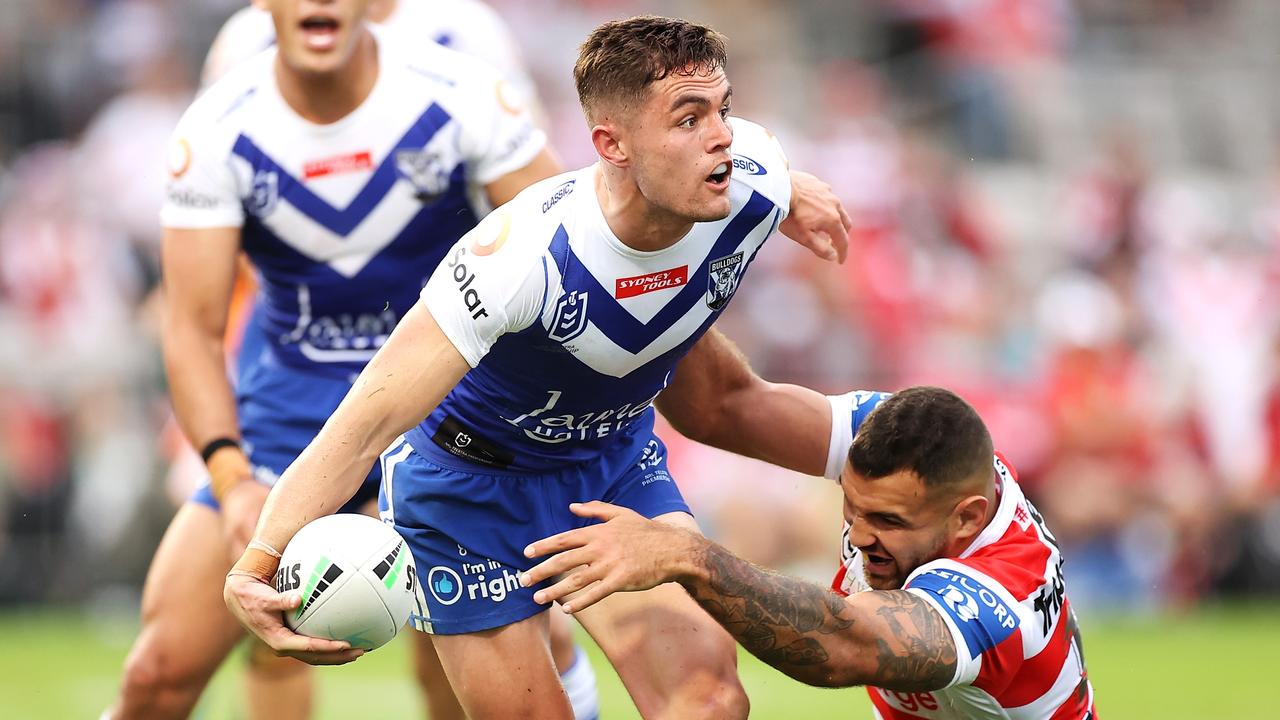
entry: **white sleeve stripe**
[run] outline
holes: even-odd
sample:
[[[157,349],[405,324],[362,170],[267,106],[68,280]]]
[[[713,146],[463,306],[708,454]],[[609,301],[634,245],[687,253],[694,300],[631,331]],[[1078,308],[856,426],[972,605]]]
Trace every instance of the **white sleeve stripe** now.
[[[838,483],[853,439],[852,424],[853,401],[852,392],[836,396],[826,396],[831,407],[832,421],[825,471],[825,477]]]
[[[975,658],[970,658],[967,642],[956,624],[935,597],[930,593],[924,590],[916,588],[907,588],[907,592],[912,593],[926,600],[947,626],[952,637],[957,659],[957,666],[955,675],[945,687],[951,687],[962,684],[971,684],[977,677],[981,669],[982,661],[981,653]]]

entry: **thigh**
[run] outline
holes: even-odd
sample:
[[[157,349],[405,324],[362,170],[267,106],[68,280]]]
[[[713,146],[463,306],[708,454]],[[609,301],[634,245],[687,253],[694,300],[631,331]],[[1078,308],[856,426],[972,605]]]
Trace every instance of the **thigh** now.
[[[435,635],[433,640],[443,668],[468,717],[475,720],[528,718],[542,720],[572,720],[573,712],[554,665],[549,647],[548,615],[544,612],[514,623],[485,631],[454,635]]]
[[[189,502],[179,509],[161,541],[148,572],[142,598],[142,629],[132,653],[163,663],[163,674],[180,682],[203,685],[242,636],[243,630],[227,610],[222,595],[224,580],[230,564],[219,516],[207,506]]]
[[[741,688],[736,672],[736,646],[731,636],[700,608],[681,586],[671,583],[638,593],[617,593],[575,615],[605,652],[644,717],[693,717],[698,712],[695,708],[716,705],[715,696],[741,694]],[[689,514],[677,512],[661,515],[657,519],[697,531],[697,526]]]

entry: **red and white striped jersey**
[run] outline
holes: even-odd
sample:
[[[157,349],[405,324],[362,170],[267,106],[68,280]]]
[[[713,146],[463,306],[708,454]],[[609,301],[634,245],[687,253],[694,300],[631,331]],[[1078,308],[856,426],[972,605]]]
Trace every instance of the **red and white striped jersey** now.
[[[1065,593],[1060,548],[1036,509],[1024,496],[1008,463],[997,453],[995,462],[1000,498],[995,517],[959,557],[936,560],[922,565],[907,578],[903,588],[926,599],[938,612],[952,632],[957,650],[958,672],[946,688],[931,692],[896,692],[868,686],[878,720],[928,719],[1095,720],[1094,693],[1086,673],[1077,624]],[[847,527],[842,548],[842,565],[832,587],[843,594],[866,590],[860,553],[850,544]]]

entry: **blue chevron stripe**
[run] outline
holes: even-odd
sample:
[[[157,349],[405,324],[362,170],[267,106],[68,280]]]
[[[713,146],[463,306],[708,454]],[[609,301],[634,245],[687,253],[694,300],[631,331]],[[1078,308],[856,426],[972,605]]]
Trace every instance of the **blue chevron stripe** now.
[[[696,272],[691,275],[686,285],[656,314],[646,323],[637,319],[614,298],[612,291],[603,287],[574,253],[568,242],[567,232],[563,226],[559,227],[548,248],[560,269],[565,289],[585,290],[592,298],[589,321],[618,346],[634,354],[639,353],[667,330],[697,303],[702,302],[708,286],[709,260],[730,254],[744,238],[774,211],[776,205],[758,192],[753,192],[745,206],[727,225],[715,242]]]
[[[256,170],[267,170],[277,173],[279,197],[319,224],[337,235],[345,237],[356,228],[383,199],[397,181],[395,162],[396,151],[407,149],[421,149],[451,120],[451,116],[436,103],[432,103],[388,153],[361,190],[346,208],[337,209],[315,194],[272,159],[247,137],[241,133],[233,147],[233,153],[246,160]]]

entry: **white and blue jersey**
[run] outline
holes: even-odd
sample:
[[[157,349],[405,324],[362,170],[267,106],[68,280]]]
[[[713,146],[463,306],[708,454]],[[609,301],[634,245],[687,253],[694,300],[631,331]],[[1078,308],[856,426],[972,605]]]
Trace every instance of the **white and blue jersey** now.
[[[620,242],[608,227],[595,194],[596,166],[546,180],[532,187],[491,216],[453,248],[423,291],[423,300],[444,332],[473,368],[437,408],[408,438],[417,448],[432,445],[459,458],[490,467],[538,471],[590,460],[613,446],[628,429],[647,434],[653,420],[652,402],[666,385],[675,366],[722,312],[759,249],[788,213],[791,180],[778,143],[762,127],[733,118],[735,166],[730,185],[731,213],[723,220],[696,224],[686,237],[667,249],[639,253]],[[463,448],[455,442],[460,432],[470,440]]]
[[[332,124],[318,125],[301,118],[285,103],[275,82],[273,49],[242,63],[198,98],[180,122],[170,154],[171,176],[161,222],[168,228],[240,228],[242,247],[257,268],[260,288],[241,355],[237,393],[245,438],[253,462],[266,478],[283,471],[333,411],[352,381],[410,307],[447,250],[488,211],[483,186],[528,164],[545,145],[545,137],[498,75],[481,62],[427,43],[409,57],[392,51],[379,39],[379,75],[368,98],[353,112]],[[267,441],[281,448],[266,458],[253,451]],[[299,387],[287,388],[292,372]]]
[[[666,468],[666,450],[652,431],[655,398],[667,384],[676,365],[723,311],[759,249],[788,213],[791,181],[782,151],[770,133],[749,122],[733,119],[731,212],[724,220],[696,224],[680,241],[663,250],[641,253],[623,244],[608,227],[595,190],[596,166],[536,183],[490,216],[454,246],[422,292],[422,299],[441,328],[472,368],[429,417],[384,454],[383,512],[413,547],[424,590],[414,622],[421,629],[444,634],[471,632],[519,621],[544,609],[513,578],[528,564],[521,551],[531,541],[587,523],[568,512],[568,503],[602,498],[650,517],[688,509]]]

